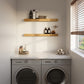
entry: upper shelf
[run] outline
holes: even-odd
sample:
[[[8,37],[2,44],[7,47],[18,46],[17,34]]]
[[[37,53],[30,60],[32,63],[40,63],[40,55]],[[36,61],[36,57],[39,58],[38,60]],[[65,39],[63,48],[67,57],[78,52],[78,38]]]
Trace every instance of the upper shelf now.
[[[59,20],[57,19],[24,19],[25,22],[32,22],[30,21],[35,22],[55,22]]]
[[[58,34],[24,34],[22,35],[26,37],[29,36],[33,37],[38,36],[39,37],[46,36],[50,37],[51,36],[58,36]]]

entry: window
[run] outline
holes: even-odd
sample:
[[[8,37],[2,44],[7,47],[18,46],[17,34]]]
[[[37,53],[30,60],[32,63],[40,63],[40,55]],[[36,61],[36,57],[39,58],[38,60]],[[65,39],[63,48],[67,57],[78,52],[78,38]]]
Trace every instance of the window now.
[[[82,50],[84,50],[84,36],[82,35],[81,34],[78,38],[78,48]]]
[[[75,47],[79,49],[84,51],[84,0],[73,0],[71,4],[71,34],[72,36],[75,35],[74,40],[77,40],[75,42],[76,46]]]

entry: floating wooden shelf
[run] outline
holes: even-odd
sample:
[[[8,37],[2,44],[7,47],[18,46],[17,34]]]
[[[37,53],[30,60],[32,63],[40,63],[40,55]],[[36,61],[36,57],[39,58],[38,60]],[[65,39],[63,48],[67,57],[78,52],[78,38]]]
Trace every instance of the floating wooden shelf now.
[[[35,22],[55,22],[59,20],[57,19],[24,19],[25,22],[32,22],[30,21]]]
[[[36,36],[41,36],[39,37],[44,36],[58,36],[58,34],[24,34],[22,35],[26,37],[29,36],[33,37]]]

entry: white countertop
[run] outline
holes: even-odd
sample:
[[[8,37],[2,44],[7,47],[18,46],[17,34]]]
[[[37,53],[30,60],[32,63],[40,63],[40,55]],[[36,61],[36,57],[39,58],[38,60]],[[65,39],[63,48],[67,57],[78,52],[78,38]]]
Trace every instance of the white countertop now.
[[[70,59],[72,58],[68,55],[57,55],[54,53],[32,53],[34,54],[24,55],[15,55],[10,58],[12,59]]]

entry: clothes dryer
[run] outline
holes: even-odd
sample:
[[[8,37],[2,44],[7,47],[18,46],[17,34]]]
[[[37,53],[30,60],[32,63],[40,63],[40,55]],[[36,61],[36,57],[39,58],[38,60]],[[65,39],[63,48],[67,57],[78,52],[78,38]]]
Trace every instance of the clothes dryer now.
[[[36,59],[30,60],[31,59],[27,60],[29,59],[12,59],[11,61],[12,65],[11,70],[11,84],[41,84],[41,60],[34,60]]]
[[[49,59],[51,60],[42,60],[42,84],[70,84],[70,70],[71,62],[70,61],[72,60],[68,59],[55,59],[57,60],[53,59]]]

